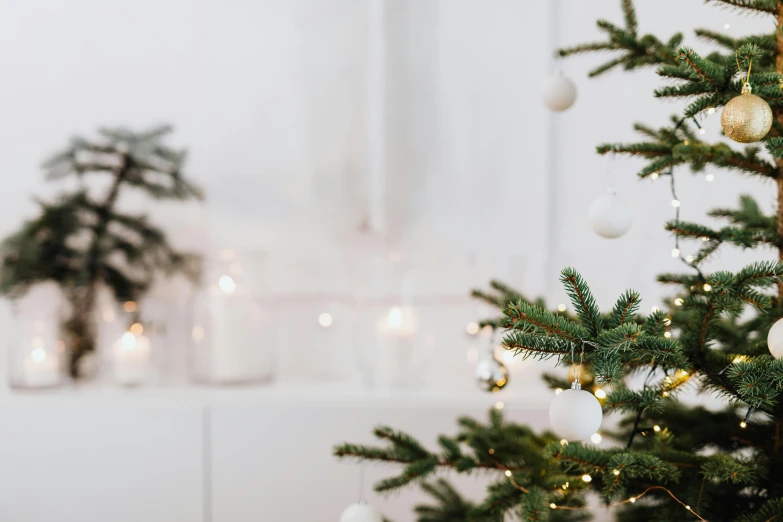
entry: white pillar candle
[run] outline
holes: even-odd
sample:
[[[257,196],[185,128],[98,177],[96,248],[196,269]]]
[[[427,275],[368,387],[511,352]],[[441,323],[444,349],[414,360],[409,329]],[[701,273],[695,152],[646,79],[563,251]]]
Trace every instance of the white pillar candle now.
[[[113,371],[116,382],[123,385],[138,385],[147,380],[151,371],[151,347],[149,339],[142,335],[135,335],[130,332],[125,332],[122,336],[113,346]]]
[[[32,388],[37,388],[57,386],[60,382],[59,359],[56,354],[49,353],[42,347],[38,346],[33,348],[23,362],[23,382],[24,386]],[[33,344],[36,345],[35,338]]]

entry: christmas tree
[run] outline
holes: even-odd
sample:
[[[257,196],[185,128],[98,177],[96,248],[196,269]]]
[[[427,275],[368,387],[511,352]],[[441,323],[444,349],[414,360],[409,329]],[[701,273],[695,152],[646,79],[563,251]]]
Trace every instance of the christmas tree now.
[[[33,285],[46,281],[56,282],[69,304],[69,314],[61,328],[70,359],[69,370],[73,377],[79,377],[81,358],[95,350],[96,334],[95,318],[98,293],[107,288],[118,302],[138,301],[150,287],[158,273],[181,272],[193,278],[198,276],[200,264],[198,256],[177,251],[170,246],[164,232],[152,224],[145,215],[124,213],[117,209],[118,196],[125,188],[136,189],[155,199],[171,199],[184,200],[202,197],[201,190],[184,177],[181,170],[185,159],[185,152],[171,148],[163,142],[172,129],[166,125],[137,133],[123,128],[99,130],[99,139],[73,138],[68,147],[45,162],[44,167],[50,180],[78,177],[80,189],[62,195],[54,201],[38,201],[41,215],[24,223],[19,231],[6,238],[0,246],[0,293],[13,298],[22,297]],[[97,198],[84,185],[85,177],[104,176],[108,178],[108,190]]]
[[[688,266],[683,273],[661,274],[657,280],[673,289],[666,307],[645,317],[638,313],[641,297],[630,289],[603,313],[578,271],[567,267],[560,276],[576,314],[549,311],[499,283],[474,295],[501,308],[503,316],[485,323],[504,330],[504,346],[518,356],[552,361],[576,368],[583,357],[582,390],[568,390],[572,383],[554,376],[545,377],[553,388],[567,388],[561,396],[601,391],[603,415],[613,414],[611,444],[599,446],[548,433],[536,434],[524,426],[507,423],[494,410],[487,425],[461,418],[456,437],[441,437],[439,449],[426,449],[410,436],[382,426],[374,434],[386,444],[375,448],[345,444],[334,449],[337,456],[402,463],[400,473],[375,485],[380,492],[418,483],[438,501],[435,505],[418,507],[418,521],[496,521],[512,515],[524,520],[573,520],[590,516],[588,490],[596,494],[603,505],[614,505],[617,521],[709,520],[754,522],[783,519],[783,359],[783,323],[776,323],[783,315],[783,113],[783,3],[772,0],[716,0],[712,3],[774,19],[776,32],[737,38],[698,28],[695,35],[724,50],[703,56],[681,44],[683,37],[678,33],[665,40],[639,31],[632,1],[623,0],[624,26],[602,20],[597,23],[607,40],[558,51],[561,57],[597,51],[614,53],[610,60],[591,72],[592,77],[614,69],[653,67],[669,83],[653,92],[656,97],[690,100],[686,108],[661,129],[635,124],[642,138],[636,143],[598,145],[598,152],[636,156],[646,161],[638,175],[643,179],[670,176],[682,165],[697,173],[709,166],[753,176],[777,189],[777,212],[767,215],[750,196],[741,196],[738,207],[714,209],[709,215],[725,220],[726,226],[715,228],[675,219],[665,225],[677,242],[672,254]],[[497,475],[483,502],[473,506],[449,486],[432,478],[441,468],[460,473],[489,470]],[[762,260],[771,246],[777,259],[757,262],[734,273],[726,271],[707,272],[704,265],[726,246],[758,250]],[[737,146],[725,140],[715,143],[703,142],[699,119],[721,107],[724,134],[740,143],[763,141],[763,146]],[[682,404],[677,398],[685,387],[720,400],[721,407]],[[679,241],[691,241],[699,248],[695,256],[682,257]],[[572,410],[563,422],[567,425],[582,413]],[[558,423],[552,407],[549,418]]]

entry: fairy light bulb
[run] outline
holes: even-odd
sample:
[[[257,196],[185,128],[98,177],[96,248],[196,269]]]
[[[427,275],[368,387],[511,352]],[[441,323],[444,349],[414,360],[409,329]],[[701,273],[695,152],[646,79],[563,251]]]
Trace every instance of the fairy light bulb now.
[[[556,396],[557,395],[560,395],[563,391],[564,390],[560,388],[556,388],[554,392]]]
[[[657,172],[656,173],[652,173],[650,177],[654,180],[658,179],[659,175]]]
[[[684,304],[684,300],[683,299],[678,297],[679,298],[675,298],[674,303],[677,306],[681,306]]]
[[[706,284],[706,282],[703,286],[703,290],[706,292],[710,292],[712,288],[710,284]]]
[[[589,483],[592,481],[592,477],[588,474],[584,474],[581,478],[585,483]]]
[[[699,127],[699,134],[704,135],[706,133],[706,129],[703,127]]]
[[[634,503],[636,502],[636,498],[635,497],[631,497],[628,499],[630,503]]]
[[[595,444],[600,444],[602,440],[602,436],[598,433],[594,433],[590,438],[591,441]]]
[[[497,401],[494,406],[495,409],[498,410],[502,410],[504,407],[504,402],[502,401]]]
[[[620,474],[620,470],[618,469],[614,469],[613,472],[614,475],[617,476]]]
[[[707,112],[708,115],[711,115],[715,113],[716,112],[716,108],[714,107],[708,107]]]
[[[605,399],[607,396],[606,392],[602,389],[601,390],[600,388],[594,391],[595,396],[600,399]]]
[[[747,424],[744,420],[740,422],[739,426],[744,429],[745,428],[747,427]]]
[[[32,350],[30,354],[31,359],[36,362],[43,362],[46,358],[46,353],[44,349],[39,347]]]
[[[133,333],[129,332],[125,332],[121,338],[122,347],[126,349],[131,349],[135,348],[136,344],[136,337]]]
[[[676,199],[673,199],[671,202],[672,207],[676,208],[680,207],[680,201]]]
[[[394,307],[389,310],[387,317],[387,322],[389,326],[394,329],[398,329],[402,326],[403,318],[403,312],[401,308],[397,307]]]
[[[557,306],[557,310],[560,312],[562,312],[566,311],[566,305],[562,303]]]
[[[466,328],[466,332],[470,335],[476,335],[479,331],[479,325],[475,322],[471,322],[467,324]]]
[[[679,257],[680,253],[680,252],[679,248],[673,248],[671,252],[671,256],[677,258],[675,257]]]
[[[557,507],[558,506],[554,503],[550,503],[549,507],[552,509],[556,509]]]
[[[706,174],[705,179],[707,182],[711,182],[714,181],[715,178],[713,174]]]
[[[671,338],[672,336],[671,332],[668,331],[664,333],[664,337],[667,338]]]
[[[661,431],[661,427],[658,425],[654,425],[653,428],[654,432],[659,432]]]
[[[329,328],[333,323],[333,319],[332,315],[326,312],[319,314],[318,321],[319,325],[324,328]]]
[[[505,472],[505,476],[507,477],[511,477],[512,476],[512,472],[510,470],[506,470]]]
[[[218,283],[220,290],[227,294],[235,293],[236,288],[236,284],[231,276],[227,275],[224,275],[219,278]]]

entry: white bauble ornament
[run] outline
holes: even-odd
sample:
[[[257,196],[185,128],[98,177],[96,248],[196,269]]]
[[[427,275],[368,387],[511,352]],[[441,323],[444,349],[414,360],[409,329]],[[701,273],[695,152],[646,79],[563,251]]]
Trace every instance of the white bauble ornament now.
[[[380,512],[371,506],[363,502],[359,502],[351,505],[343,511],[339,522],[383,522],[383,517]]]
[[[605,238],[616,238],[621,236],[629,230],[633,221],[633,217],[624,201],[612,191],[598,197],[590,206],[588,210],[588,219],[591,226],[596,233]]]
[[[783,319],[780,319],[775,322],[769,331],[767,339],[769,349],[772,355],[777,359],[783,358]]]
[[[550,110],[559,112],[570,108],[576,100],[577,92],[575,83],[558,71],[556,72],[545,81],[541,89],[541,98],[544,103]]]
[[[557,435],[569,441],[580,441],[589,439],[600,427],[602,420],[602,411],[599,401],[593,394],[583,390],[578,382],[574,382],[571,389],[564,391],[555,397],[550,407],[549,416],[552,427]]]

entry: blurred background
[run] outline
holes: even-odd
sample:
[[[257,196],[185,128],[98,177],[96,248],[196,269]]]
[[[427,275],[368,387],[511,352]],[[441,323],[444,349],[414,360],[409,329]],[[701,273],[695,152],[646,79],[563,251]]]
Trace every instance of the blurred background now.
[[[78,381],[63,375],[65,352],[57,332],[64,306],[55,284],[37,285],[20,299],[4,299],[0,322],[6,334],[0,432],[0,518],[9,521],[164,521],[335,520],[363,489],[390,520],[409,521],[418,493],[375,499],[369,489],[385,469],[368,467],[362,483],[358,466],[337,462],[329,452],[338,441],[369,441],[371,427],[380,423],[410,430],[427,442],[452,429],[455,416],[501,407],[514,419],[545,429],[551,394],[538,377],[552,365],[497,356],[509,369],[508,384],[492,394],[476,385],[475,372],[497,343],[476,324],[496,312],[469,297],[496,278],[553,307],[569,302],[556,279],[561,268],[574,265],[591,285],[600,306],[606,310],[626,287],[641,291],[646,312],[667,297],[654,275],[685,268],[671,253],[675,242],[662,225],[674,217],[668,180],[637,181],[638,162],[596,155],[597,143],[630,141],[635,120],[657,127],[683,107],[652,98],[655,70],[587,79],[598,56],[554,63],[553,48],[598,39],[594,19],[621,20],[619,1],[418,0],[139,0],[135,2],[42,0],[0,3],[0,133],[4,187],[0,194],[0,235],[6,237],[39,212],[34,197],[47,202],[79,187],[100,195],[107,189],[98,176],[48,181],[40,164],[75,136],[96,137],[98,128],[123,126],[139,132],[161,123],[174,126],[166,143],[189,152],[182,171],[205,191],[204,202],[157,201],[131,187],[119,194],[117,210],[148,214],[175,247],[202,255],[203,279],[196,285],[182,277],[160,278],[138,302],[102,296],[96,306],[97,343]],[[682,219],[710,223],[706,210],[731,205],[746,191],[772,209],[774,193],[768,187],[707,170],[694,175],[682,170],[676,177]],[[769,30],[761,21],[682,0],[637,1],[640,29],[667,37],[681,29],[667,13],[675,9],[701,27],[745,34]],[[635,220],[629,232],[614,241],[597,236],[587,221],[587,209],[610,185],[627,202]],[[577,103],[564,113],[551,113],[540,100],[541,83],[559,68],[577,84]],[[750,261],[742,252],[725,251],[709,268],[734,269]],[[707,138],[720,138],[719,114],[702,121]],[[481,491],[480,480],[458,482],[468,491]],[[709,49],[686,33],[685,45]],[[695,252],[697,245],[682,244],[683,254]]]

